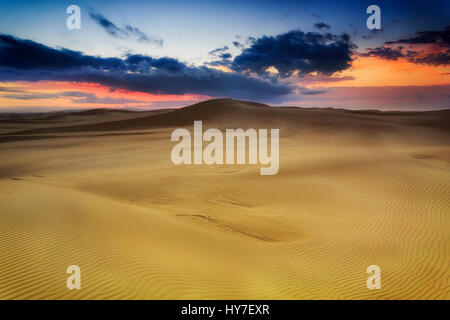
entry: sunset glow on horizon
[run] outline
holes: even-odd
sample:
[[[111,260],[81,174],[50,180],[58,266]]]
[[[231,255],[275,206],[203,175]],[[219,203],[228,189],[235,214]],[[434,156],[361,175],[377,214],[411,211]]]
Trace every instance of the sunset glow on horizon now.
[[[263,102],[273,105],[287,105],[333,107],[430,110],[450,108],[449,87],[450,66],[448,14],[437,6],[423,7],[420,2],[411,2],[411,6],[432,17],[427,24],[412,25],[414,16],[402,11],[401,7],[383,1],[383,28],[378,32],[372,32],[365,27],[366,15],[359,0],[345,6],[346,12],[336,9],[333,15],[323,13],[324,5],[316,6],[307,1],[304,5],[286,0],[280,8],[281,12],[289,12],[282,21],[271,14],[271,4],[259,3],[259,10],[252,15],[240,13],[240,17],[265,17],[271,24],[258,24],[258,32],[252,33],[251,22],[239,21],[238,25],[248,29],[229,31],[224,21],[229,11],[237,7],[236,3],[217,3],[223,12],[204,9],[204,21],[194,9],[204,1],[193,2],[179,22],[189,21],[189,27],[179,29],[165,25],[161,19],[173,15],[173,11],[160,3],[148,4],[137,0],[138,5],[155,9],[159,15],[145,25],[142,14],[122,4],[109,4],[112,8],[101,10],[100,0],[95,7],[81,1],[82,26],[80,30],[68,30],[63,23],[68,16],[63,5],[55,5],[55,1],[44,1],[41,9],[31,5],[23,12],[19,10],[16,2],[6,1],[0,4],[0,36],[0,112],[45,111],[94,108],[152,109],[181,107],[208,99],[226,97]],[[21,23],[23,17],[35,13],[29,24],[38,23],[44,10],[50,19],[39,28],[25,28]],[[414,91],[414,87],[420,87],[420,96],[398,97]],[[204,34],[199,31],[212,27],[219,28],[215,34]],[[127,15],[122,20],[112,12],[123,12]],[[194,41],[195,37],[202,37],[201,45]],[[315,51],[322,52],[318,56],[308,54]],[[52,33],[48,26],[53,26],[56,31]],[[337,6],[330,1],[328,8]],[[29,56],[26,52],[31,50],[35,54]],[[11,16],[16,16],[16,22],[12,22]],[[353,24],[347,20],[354,17]],[[183,4],[175,1],[182,8]]]

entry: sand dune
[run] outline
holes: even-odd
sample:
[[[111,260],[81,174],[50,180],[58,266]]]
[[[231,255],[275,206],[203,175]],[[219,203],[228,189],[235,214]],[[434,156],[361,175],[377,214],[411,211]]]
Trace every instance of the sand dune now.
[[[1,135],[0,190],[0,299],[353,299],[449,299],[450,242],[448,231],[450,227],[450,111],[393,113],[323,109],[274,108],[254,103],[225,99],[205,102],[178,110],[114,120],[95,113],[86,115],[83,123],[75,122],[23,130]],[[176,166],[170,161],[172,127],[191,126],[194,120],[203,120],[205,125],[223,128],[249,127],[280,128],[280,172],[273,176],[260,176],[258,168],[250,165]],[[82,289],[70,291],[65,286],[67,265],[79,264],[82,274]],[[366,267],[372,264],[380,265],[382,274],[382,290],[366,289]]]
[[[0,141],[34,140],[44,138],[53,138],[64,137],[68,134],[77,134],[91,132],[140,131],[147,130],[180,127],[191,127],[195,120],[202,120],[204,127],[231,128],[281,128],[281,135],[288,136],[299,134],[311,141],[320,139],[316,143],[323,143],[323,140],[337,139],[343,142],[361,145],[380,145],[391,144],[422,145],[447,144],[450,138],[450,132],[447,127],[450,122],[450,110],[426,112],[391,112],[369,111],[354,111],[339,109],[307,109],[291,107],[280,107],[276,108],[261,104],[251,102],[228,99],[214,99],[177,110],[152,111],[152,114],[137,112],[134,116],[127,114],[128,119],[109,121],[98,120],[94,123],[87,123],[72,125],[42,127],[34,129],[20,130],[0,136]]]
[[[352,130],[365,129],[369,130],[392,129],[397,125],[412,126],[419,126],[441,130],[448,134],[448,124],[450,120],[450,110],[426,112],[398,112],[354,111],[338,109],[311,109],[288,107],[271,108],[267,105],[230,99],[216,99],[203,102],[177,110],[154,111],[150,116],[140,116],[133,119],[110,121],[92,124],[85,124],[60,127],[42,128],[16,132],[13,134],[31,134],[98,131],[147,129],[161,127],[175,127],[192,125],[193,121],[201,119],[207,125],[225,126],[223,125],[247,126],[264,124],[281,127],[292,126],[296,128],[309,127],[335,129],[344,129],[351,126]]]

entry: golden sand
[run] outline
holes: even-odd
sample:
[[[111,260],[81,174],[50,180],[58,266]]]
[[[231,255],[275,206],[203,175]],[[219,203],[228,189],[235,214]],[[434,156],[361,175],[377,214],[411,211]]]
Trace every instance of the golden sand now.
[[[225,100],[217,106],[203,105],[165,113],[98,125],[102,131],[93,131],[89,121],[70,130],[56,129],[0,136],[0,299],[449,299],[450,265],[450,155],[449,112],[404,115],[325,110],[276,109]],[[174,166],[169,157],[174,143],[169,140],[173,128],[191,122],[193,118],[228,128],[243,126],[280,127],[280,170],[276,176],[261,176],[257,165],[196,165]],[[73,263],[81,267],[81,290],[67,290],[66,285],[66,268]],[[381,290],[368,290],[366,268],[373,263],[381,268]]]

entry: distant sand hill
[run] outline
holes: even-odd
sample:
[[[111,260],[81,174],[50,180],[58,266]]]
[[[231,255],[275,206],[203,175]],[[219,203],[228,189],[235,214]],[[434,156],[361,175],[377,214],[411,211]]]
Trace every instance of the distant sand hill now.
[[[215,99],[183,108],[140,112],[102,109],[77,112],[0,115],[0,299],[449,299],[450,255],[450,110],[427,112],[391,112],[281,107],[228,99]],[[261,176],[257,167],[250,165],[174,165],[170,159],[172,129],[180,127],[191,128],[195,120],[203,120],[204,127],[227,128],[280,128],[280,170],[276,176]],[[66,290],[66,267],[75,264],[81,266],[82,290]],[[373,263],[381,268],[382,290],[368,290],[366,268]]]
[[[270,126],[280,128],[286,127],[298,131],[306,128],[334,130],[342,130],[361,133],[373,132],[381,134],[384,129],[395,133],[402,133],[412,126],[427,131],[449,134],[450,110],[423,112],[382,112],[374,110],[364,111],[353,111],[342,109],[332,109],[285,107],[270,107],[264,104],[230,99],[215,99],[198,103],[191,106],[179,109],[138,112],[115,110],[96,109],[83,112],[49,116],[54,119],[58,117],[77,117],[90,115],[95,116],[96,123],[88,123],[84,122],[78,125],[68,125],[61,127],[56,124],[42,128],[19,131],[15,134],[38,134],[130,130],[139,130],[155,128],[192,126],[194,120],[202,120],[207,126],[232,127]],[[119,120],[101,122],[102,118],[108,120],[119,115]]]

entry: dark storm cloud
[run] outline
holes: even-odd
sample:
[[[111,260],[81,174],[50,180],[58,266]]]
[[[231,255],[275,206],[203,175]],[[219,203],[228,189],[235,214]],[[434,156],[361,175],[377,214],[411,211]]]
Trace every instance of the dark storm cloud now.
[[[370,57],[368,56],[376,57],[388,60],[396,60],[405,56],[399,48],[395,49],[393,49],[389,47],[379,47],[375,48],[369,48],[367,49],[367,53],[363,53],[359,56]]]
[[[128,55],[126,59],[123,60],[124,65],[124,69],[134,72],[145,73],[149,73],[155,70],[165,71],[173,73],[179,73],[184,71],[188,68],[185,64],[175,59],[166,57],[160,58],[154,58],[147,56],[136,54],[132,55]]]
[[[83,53],[62,48],[56,49],[28,40],[23,40],[7,35],[0,35],[0,81],[34,81],[45,80],[68,81],[98,83],[116,89],[122,89],[159,94],[199,94],[211,96],[228,96],[236,98],[275,101],[281,97],[292,92],[293,88],[288,85],[271,82],[236,73],[227,73],[205,67],[193,67],[171,58],[154,58],[142,55],[130,55],[123,59],[117,58],[104,58],[85,55]]]
[[[147,35],[142,31],[139,28],[128,25],[123,28],[120,28],[111,21],[106,18],[102,15],[98,13],[89,13],[92,20],[93,20],[100,26],[110,35],[116,38],[131,38],[135,37],[137,41],[142,42],[154,43],[161,46],[163,44],[163,40],[159,38],[151,37]]]
[[[102,58],[86,55],[84,55],[80,52],[64,49],[57,50],[29,40],[23,40],[7,35],[0,35],[0,66],[21,69],[62,69],[69,68],[92,67],[103,69],[117,69],[121,67],[123,63],[120,58]]]
[[[330,29],[330,26],[329,25],[322,22],[314,24],[314,28],[315,27],[318,29]]]
[[[450,49],[437,53],[422,54],[421,52],[410,50],[405,53],[404,54],[401,48],[378,47],[372,49],[368,48],[366,53],[358,54],[365,57],[369,56],[376,57],[387,60],[396,60],[402,57],[412,63],[419,64],[424,64],[436,66],[446,65],[450,65]]]
[[[232,66],[233,70],[241,72],[253,72],[261,76],[267,76],[266,69],[272,66],[278,70],[279,76],[283,78],[288,77],[298,70],[300,76],[308,73],[315,72],[328,75],[347,69],[351,66],[352,59],[351,56],[356,46],[350,41],[350,37],[346,34],[338,35],[328,34],[322,34],[314,32],[304,32],[297,30],[275,36],[265,36],[255,40],[251,46],[243,51],[240,55],[235,57]]]
[[[394,41],[385,42],[386,45],[390,45],[407,44],[413,47],[416,45],[433,45],[441,48],[441,52],[427,53],[423,50],[418,51],[411,49],[405,52],[403,46],[395,48],[386,47],[368,48],[366,53],[361,53],[360,56],[372,56],[388,60],[396,60],[400,58],[406,59],[411,63],[432,65],[437,66],[446,65],[450,65],[450,26],[441,31],[428,31],[418,32],[410,37]]]
[[[420,64],[427,64],[437,66],[441,66],[450,65],[450,49],[447,49],[446,51],[434,54],[428,54],[422,57],[418,57],[414,59],[414,62]]]
[[[447,26],[444,30],[440,31],[426,31],[418,32],[412,36],[407,38],[403,38],[395,41],[389,41],[385,44],[435,44],[439,45],[443,47],[450,47],[450,26]]]

